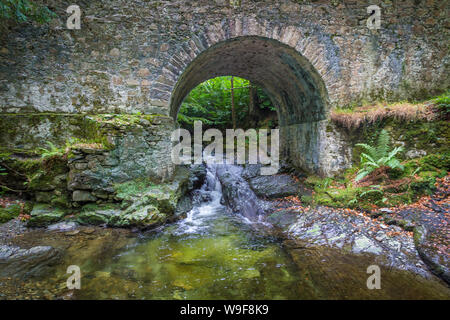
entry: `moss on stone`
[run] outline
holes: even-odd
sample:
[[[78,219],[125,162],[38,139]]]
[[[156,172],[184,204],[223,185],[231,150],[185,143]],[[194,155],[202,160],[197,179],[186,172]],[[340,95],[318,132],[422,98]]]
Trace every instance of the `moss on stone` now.
[[[155,186],[152,181],[148,179],[140,178],[120,184],[115,185],[116,194],[116,198],[120,200],[131,200],[134,198],[138,197]]]
[[[43,227],[57,222],[63,219],[67,212],[61,208],[57,208],[47,204],[38,204],[40,203],[34,205],[33,209],[30,213],[31,217],[28,221],[28,226],[33,227]]]
[[[165,222],[168,218],[166,214],[162,213],[153,205],[145,205],[127,209],[124,213],[118,216],[112,217],[110,224],[114,226],[121,227],[128,227],[132,226],[139,227],[154,227],[159,225]]]
[[[98,225],[107,224],[111,222],[112,218],[120,213],[121,211],[118,205],[114,204],[100,204],[102,205],[94,204],[88,204],[83,206],[80,213],[76,216],[76,220],[81,224],[94,225]]]
[[[22,206],[19,204],[12,204],[4,208],[2,207],[0,207],[0,223],[4,223],[7,222],[12,219],[16,218],[22,211]]]

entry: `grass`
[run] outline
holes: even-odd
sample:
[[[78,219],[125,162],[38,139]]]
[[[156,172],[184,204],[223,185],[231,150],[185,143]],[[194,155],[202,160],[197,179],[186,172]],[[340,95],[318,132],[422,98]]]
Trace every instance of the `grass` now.
[[[391,104],[384,103],[380,103],[352,108],[340,108],[334,109],[331,113],[331,120],[336,123],[348,129],[355,129],[364,124],[371,124],[389,118],[396,119],[394,120],[409,121],[419,120],[432,121],[437,119],[441,116],[436,109],[436,105],[434,101],[430,101],[421,103],[399,102]]]

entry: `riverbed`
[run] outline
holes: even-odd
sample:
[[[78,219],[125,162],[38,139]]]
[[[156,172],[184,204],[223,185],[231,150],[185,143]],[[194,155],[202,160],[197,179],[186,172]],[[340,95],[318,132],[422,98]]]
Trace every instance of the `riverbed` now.
[[[0,278],[0,299],[266,299],[450,299],[450,289],[438,278],[425,278],[412,272],[381,266],[381,289],[369,290],[366,283],[368,278],[367,267],[374,264],[375,257],[368,255],[358,255],[323,246],[310,247],[292,239],[281,236],[267,222],[250,219],[229,209],[223,202],[221,185],[214,172],[209,170],[205,184],[196,192],[194,206],[186,218],[154,230],[144,231],[81,226],[74,224],[61,224],[45,229],[35,229],[27,230],[9,240],[9,245],[30,248],[38,246],[51,246],[60,252],[60,258],[34,275],[32,273]],[[70,275],[66,272],[69,265],[79,266],[81,273],[81,289],[68,290],[66,282]]]

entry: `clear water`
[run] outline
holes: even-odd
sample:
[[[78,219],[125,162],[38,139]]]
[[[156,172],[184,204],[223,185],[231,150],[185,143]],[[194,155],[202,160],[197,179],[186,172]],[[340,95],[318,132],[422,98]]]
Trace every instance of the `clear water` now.
[[[34,240],[33,245],[44,244],[56,246],[65,250],[64,260],[50,276],[34,279],[0,279],[1,298],[54,299],[60,298],[75,299],[340,299],[414,299],[450,299],[449,289],[438,280],[426,280],[410,273],[393,270],[382,269],[382,290],[368,290],[366,284],[366,267],[374,262],[371,257],[349,255],[335,250],[323,248],[306,249],[274,237],[266,225],[250,221],[238,214],[232,214],[220,203],[221,195],[220,185],[214,175],[214,171],[209,171],[206,183],[199,195],[209,198],[195,207],[185,219],[156,231],[134,234],[127,231],[96,228],[94,233],[86,233],[84,226],[79,234],[69,236],[59,232],[36,231],[26,235]],[[67,290],[66,285],[66,268],[70,265],[78,265],[82,269],[81,290]]]
[[[130,288],[127,293],[119,292],[110,296],[106,293],[102,298],[126,298],[181,299],[234,299],[238,298],[259,299],[268,298],[293,299],[298,296],[298,288],[296,284],[299,280],[292,261],[277,241],[262,230],[256,231],[257,226],[241,216],[230,214],[224,206],[220,204],[221,194],[220,185],[212,172],[208,172],[207,182],[199,192],[210,199],[192,210],[185,219],[154,233],[143,234],[132,244],[111,259],[97,274],[76,297],[83,298],[98,298],[97,282],[111,279]]]

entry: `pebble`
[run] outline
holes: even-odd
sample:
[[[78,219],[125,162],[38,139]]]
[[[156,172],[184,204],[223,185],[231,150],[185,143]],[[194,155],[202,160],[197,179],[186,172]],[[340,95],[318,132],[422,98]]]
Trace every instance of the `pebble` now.
[[[69,231],[65,233],[65,235],[70,236],[72,236],[77,234],[81,231],[77,230],[72,230],[74,231]]]

